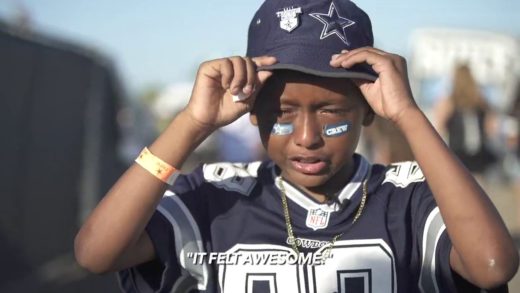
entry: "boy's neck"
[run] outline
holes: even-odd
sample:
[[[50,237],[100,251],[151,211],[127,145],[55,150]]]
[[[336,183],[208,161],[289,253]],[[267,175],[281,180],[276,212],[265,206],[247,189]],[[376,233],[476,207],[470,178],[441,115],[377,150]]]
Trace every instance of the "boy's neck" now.
[[[339,190],[335,192],[326,193],[320,192],[314,192],[313,190],[309,189],[303,187],[304,192],[318,202],[322,204],[326,203],[330,203],[336,201],[340,190]]]

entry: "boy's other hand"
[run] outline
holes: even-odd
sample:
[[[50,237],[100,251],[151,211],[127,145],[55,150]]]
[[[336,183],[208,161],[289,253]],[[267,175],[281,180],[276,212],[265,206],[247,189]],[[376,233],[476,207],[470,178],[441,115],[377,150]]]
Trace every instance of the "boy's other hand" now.
[[[339,54],[333,55],[330,62],[331,66],[335,67],[350,68],[356,64],[365,62],[368,63],[379,76],[375,81],[362,80],[358,79],[354,80],[360,89],[369,104],[377,115],[390,120],[397,124],[407,110],[412,109],[417,109],[417,105],[413,99],[408,79],[406,61],[403,57],[393,54],[371,47],[364,47],[348,51],[343,51]]]
[[[265,82],[273,73],[269,71],[257,71],[256,67],[270,65],[276,63],[276,58],[265,56],[251,58],[235,56],[205,62],[200,65],[191,97],[186,109],[185,110],[196,125],[204,130],[211,131],[228,124],[239,118],[241,116],[251,110],[258,92]],[[247,96],[249,97],[240,101],[234,102],[231,96],[240,94]]]

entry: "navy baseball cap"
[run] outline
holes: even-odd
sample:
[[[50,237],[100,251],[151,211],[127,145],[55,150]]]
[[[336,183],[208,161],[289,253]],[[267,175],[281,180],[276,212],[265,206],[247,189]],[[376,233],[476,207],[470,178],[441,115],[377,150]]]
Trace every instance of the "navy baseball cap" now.
[[[377,75],[368,64],[358,64],[348,69],[331,67],[329,63],[333,54],[339,54],[343,49],[350,50],[366,46],[373,46],[373,38],[371,22],[368,15],[351,1],[341,0],[266,0],[257,11],[249,26],[247,56],[252,57],[267,55],[276,57],[278,62],[273,65],[260,67],[259,70],[289,69],[323,77],[334,77],[355,78],[373,80],[377,79]]]

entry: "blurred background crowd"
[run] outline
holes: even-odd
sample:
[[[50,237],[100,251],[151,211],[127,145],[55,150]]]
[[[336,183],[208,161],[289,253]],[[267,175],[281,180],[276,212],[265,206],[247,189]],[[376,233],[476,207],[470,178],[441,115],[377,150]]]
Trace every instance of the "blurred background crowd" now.
[[[249,21],[261,1],[203,1],[180,4],[176,1],[131,1],[0,0],[0,162],[0,292],[117,292],[115,275],[93,276],[80,269],[73,259],[73,238],[84,218],[144,146],[148,145],[188,101],[197,68],[202,61],[225,56],[244,55]],[[515,238],[520,238],[520,33],[520,2],[505,0],[490,1],[474,0],[425,2],[406,0],[362,0],[355,2],[371,15],[377,47],[406,57],[412,89],[417,102],[452,149],[488,192]],[[218,131],[196,150],[183,169],[188,171],[201,162],[258,160],[265,158],[256,130],[246,116]],[[406,142],[394,126],[379,118],[363,134],[358,151],[377,164],[413,159]],[[520,278],[516,277],[510,284],[511,293],[520,290]]]

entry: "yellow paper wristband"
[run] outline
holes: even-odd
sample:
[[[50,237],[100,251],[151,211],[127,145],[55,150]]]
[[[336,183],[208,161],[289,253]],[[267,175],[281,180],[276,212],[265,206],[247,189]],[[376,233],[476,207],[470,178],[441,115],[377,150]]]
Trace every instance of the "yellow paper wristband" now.
[[[172,180],[172,175],[178,170],[162,160],[151,153],[146,146],[135,160],[135,162],[157,178],[166,183],[171,184]]]

